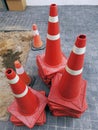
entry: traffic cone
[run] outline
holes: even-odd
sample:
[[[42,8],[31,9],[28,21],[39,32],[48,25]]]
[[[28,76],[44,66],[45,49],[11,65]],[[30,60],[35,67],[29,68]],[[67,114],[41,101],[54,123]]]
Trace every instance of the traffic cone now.
[[[37,121],[35,125],[43,125],[46,121],[46,116],[45,111],[43,111]],[[19,126],[23,126],[25,124],[19,120],[13,115],[11,115],[10,120],[14,125]],[[44,91],[40,91],[41,94],[45,96],[45,92]]]
[[[58,74],[55,77],[53,81],[53,82],[50,93],[49,94],[48,101],[49,99],[49,104],[50,108],[53,108],[52,111],[56,111],[55,110],[57,111],[52,113],[54,113],[54,115],[60,116],[60,113],[62,117],[62,108],[61,106],[65,107],[64,108],[63,111],[63,115],[68,116],[76,117],[80,117],[83,112],[87,109],[86,96],[86,91],[87,81],[82,78],[82,74],[84,62],[84,56],[86,48],[86,37],[85,35],[82,35],[78,36],[74,46],[67,62],[64,73],[62,75]],[[55,105],[56,107],[56,108],[54,107]],[[64,110],[65,109],[66,107],[66,110]],[[52,105],[51,103],[52,101]]]
[[[60,85],[59,90],[62,96],[66,99],[71,100],[69,99],[73,100],[73,99],[78,97],[80,93],[80,92],[82,86],[81,85],[82,81],[83,82],[85,83],[86,82],[82,80],[82,74],[84,62],[84,57],[86,46],[86,36],[84,35],[80,35],[79,38],[78,36],[74,46],[69,58],[67,64],[65,68],[65,72],[61,80],[61,81]],[[80,86],[81,86],[80,88],[79,86]]]
[[[41,50],[45,48],[45,46],[43,46],[43,43],[39,34],[38,28],[36,24],[33,24],[32,28],[33,32],[33,37],[32,50],[34,51]]]
[[[43,112],[47,102],[47,99],[43,95],[36,91],[26,86],[25,84],[14,71],[13,69],[8,68],[5,73],[7,78],[8,78],[9,83],[13,92],[15,99],[15,101],[8,107],[8,111],[19,120],[24,124],[30,128],[34,127],[34,126],[36,123],[42,112]]]
[[[16,72],[19,76],[24,82],[27,86],[28,85],[33,86],[33,85],[35,81],[35,77],[34,76],[32,77],[29,76],[26,72],[21,64],[17,59],[14,63],[14,64],[16,71]]]
[[[55,4],[51,4],[50,7],[50,11],[48,25],[47,39],[46,42],[46,50],[44,54],[40,55],[38,55],[36,59],[37,61],[38,68],[40,72],[40,75],[42,72],[44,76],[47,77],[51,75],[55,75],[55,73],[62,71],[64,68],[67,60],[66,59],[66,55],[65,57],[61,50],[60,41],[60,32],[59,25],[58,16],[58,12],[57,5]],[[44,80],[43,76],[41,74],[41,78]]]

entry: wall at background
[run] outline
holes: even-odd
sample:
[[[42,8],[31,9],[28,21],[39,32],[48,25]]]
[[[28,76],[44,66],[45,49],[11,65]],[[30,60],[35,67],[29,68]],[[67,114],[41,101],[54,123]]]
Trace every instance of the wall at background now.
[[[39,6],[40,5],[41,6],[46,5],[50,5],[52,3],[56,3],[58,5],[98,5],[98,0],[26,0],[27,4],[27,5],[32,6],[36,6],[34,5]]]

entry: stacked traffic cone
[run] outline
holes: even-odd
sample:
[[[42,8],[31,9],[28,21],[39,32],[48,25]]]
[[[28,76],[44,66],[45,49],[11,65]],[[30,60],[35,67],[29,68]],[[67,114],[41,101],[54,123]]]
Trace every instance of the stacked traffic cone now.
[[[48,99],[49,103],[48,104],[50,108],[51,112],[52,110],[53,115],[58,116],[67,116],[76,117],[80,117],[83,112],[87,109],[86,96],[86,88],[87,82],[82,78],[82,74],[84,61],[84,56],[86,48],[86,37],[85,35],[81,35],[79,36],[78,36],[74,46],[67,62],[64,73],[62,74],[57,74],[52,81],[52,86],[49,95]]]
[[[54,76],[57,72],[59,72],[63,73],[66,62],[66,55],[65,57],[61,50],[60,43],[60,32],[59,27],[58,14],[57,5],[55,4],[51,4],[50,7],[50,11],[48,25],[48,30],[47,37],[46,46],[46,50],[44,54],[40,55],[37,56],[36,61],[37,59],[38,70],[39,74],[43,80],[46,84],[51,84],[51,81]]]
[[[39,33],[38,28],[36,24],[33,24],[32,28],[33,32],[33,36],[32,49],[34,51],[41,50],[45,48],[45,46],[44,46],[40,36]]]
[[[35,77],[33,75],[32,77],[28,75],[24,69],[24,68],[18,60],[17,59],[14,63],[15,68],[16,72],[26,85],[28,85],[33,86],[33,85],[35,81]]]
[[[39,124],[43,124],[45,122],[44,118],[45,120],[44,109],[45,107],[47,102],[47,98],[39,92],[36,91],[32,89],[25,85],[25,84],[21,79],[14,71],[13,69],[8,68],[6,71],[6,77],[7,77],[12,90],[15,98],[15,101],[8,107],[8,111],[10,112],[12,116],[11,115],[11,120],[14,124],[18,124],[13,121],[16,119],[18,120],[18,123],[22,123],[21,122],[25,125],[30,128],[34,127],[35,124],[38,123],[39,118],[41,119]]]
[[[43,125],[46,121],[46,116],[45,111],[43,111],[35,124],[36,125]],[[13,115],[11,115],[10,120],[11,122],[17,126],[21,126],[26,125],[24,123],[19,120]],[[45,96],[45,92],[44,91],[40,91],[41,94]]]

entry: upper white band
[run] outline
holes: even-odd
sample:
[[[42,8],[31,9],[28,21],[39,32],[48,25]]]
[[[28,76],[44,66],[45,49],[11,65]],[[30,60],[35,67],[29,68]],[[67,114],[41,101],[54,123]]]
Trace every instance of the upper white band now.
[[[19,80],[19,76],[17,74],[16,77],[10,80],[7,81],[11,84],[14,84],[18,82]]]
[[[55,17],[49,16],[49,22],[54,23],[58,22],[58,16],[53,16]]]
[[[50,40],[58,40],[60,38],[60,34],[55,35],[51,35],[47,34],[47,38]]]
[[[28,88],[27,85],[23,93],[19,94],[14,94],[15,97],[20,98],[25,96],[28,92]]]
[[[39,35],[39,34],[38,30],[33,30],[33,36]]]
[[[18,74],[23,74],[24,73],[24,69],[21,65],[21,68],[16,68],[17,75]]]
[[[70,69],[66,64],[66,67],[65,68],[68,73],[72,75],[78,75],[82,73],[83,69],[83,68],[79,70],[74,70]]]
[[[80,48],[79,48],[75,45],[74,44],[73,51],[74,53],[80,55],[85,53],[86,49],[86,47]]]

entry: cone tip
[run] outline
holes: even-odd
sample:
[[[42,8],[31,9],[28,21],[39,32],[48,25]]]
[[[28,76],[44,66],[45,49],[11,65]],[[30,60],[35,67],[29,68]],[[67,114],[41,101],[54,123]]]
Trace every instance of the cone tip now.
[[[14,64],[16,68],[20,68],[21,66],[20,62],[17,60],[14,62]]]
[[[33,30],[37,30],[37,25],[35,24],[33,24],[32,27]]]
[[[7,68],[5,72],[5,73],[9,75],[10,74],[12,73],[13,69],[9,68]]]
[[[53,7],[58,6],[54,3],[52,3],[51,6]]]
[[[58,12],[57,5],[54,3],[50,5],[50,16],[54,16],[52,17],[57,16],[58,16]]]
[[[15,77],[15,73],[13,69],[11,68],[7,68],[5,72],[6,77],[9,79],[11,79]]]
[[[78,37],[79,39],[84,40],[86,39],[86,35],[84,34],[80,34]]]
[[[77,47],[82,47],[86,46],[86,35],[84,34],[80,34],[77,38],[76,43],[75,43]]]

